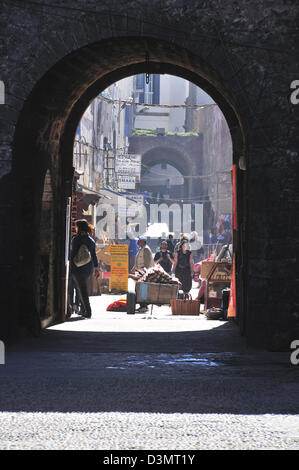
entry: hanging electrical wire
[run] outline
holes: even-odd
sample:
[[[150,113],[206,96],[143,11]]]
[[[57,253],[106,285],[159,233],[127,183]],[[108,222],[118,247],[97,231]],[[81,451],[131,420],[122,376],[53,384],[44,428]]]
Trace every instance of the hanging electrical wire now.
[[[81,138],[76,138],[74,142],[74,147],[76,143],[77,144],[80,144],[84,146],[88,147],[94,150],[105,152],[107,152],[107,149],[94,145],[91,144],[87,142],[80,137]],[[128,150],[129,146],[128,144],[127,146],[108,149],[110,151],[122,151],[126,152]],[[130,158],[130,156],[131,155],[127,154],[128,158]],[[74,154],[76,153],[75,151]]]
[[[141,166],[147,170],[149,170],[149,173],[160,176],[158,177],[155,176],[155,180],[159,179],[163,179],[164,180],[165,178],[170,179],[177,179],[180,175],[177,175],[169,176],[160,172],[153,170],[151,166],[141,163]],[[216,174],[215,172],[213,173],[202,175],[185,175],[181,174],[182,178],[187,179],[194,178],[199,179],[210,178],[214,177]],[[217,174],[230,174],[232,170],[224,170],[222,171],[217,171]]]
[[[154,104],[144,103],[134,102],[133,100],[127,99],[129,100],[124,100],[108,98],[104,96],[100,95],[98,95],[98,99],[108,102],[113,103],[132,105],[141,106],[151,107],[170,108],[195,108],[199,109],[218,105],[216,103],[202,104],[181,104],[177,105],[161,104]]]
[[[232,200],[232,196],[228,195],[229,196],[219,198],[215,198],[210,195],[204,194],[206,195],[195,195],[191,197],[184,197],[178,198],[180,197],[172,198],[163,196],[157,197],[159,196],[147,196],[147,199],[152,200],[154,200],[160,203],[174,202],[179,203],[189,203],[198,204],[221,201],[230,201]]]

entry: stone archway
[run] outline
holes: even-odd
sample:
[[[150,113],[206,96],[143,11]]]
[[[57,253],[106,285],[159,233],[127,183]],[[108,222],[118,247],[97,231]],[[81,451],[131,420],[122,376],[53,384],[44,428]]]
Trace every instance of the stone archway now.
[[[161,163],[166,163],[177,169],[185,178],[184,182],[185,190],[185,197],[190,199],[194,196],[196,191],[192,182],[190,175],[200,174],[201,170],[202,156],[201,152],[202,136],[181,138],[174,135],[172,136],[154,137],[132,136],[130,139],[130,145],[129,150],[132,154],[137,153],[142,155],[142,173],[146,167]]]
[[[65,295],[65,248],[66,244],[65,235],[67,199],[71,196],[73,173],[72,161],[74,137],[78,122],[87,106],[98,93],[112,83],[126,76],[144,72],[155,73],[170,73],[191,81],[209,93],[222,110],[231,132],[233,144],[233,159],[237,164],[240,155],[244,154],[245,144],[244,130],[239,123],[243,121],[237,110],[237,104],[216,72],[198,57],[185,49],[165,41],[151,38],[134,39],[130,37],[101,41],[79,49],[65,57],[51,68],[38,82],[26,102],[18,121],[14,142],[13,176],[17,184],[16,196],[18,216],[22,223],[21,229],[17,234],[18,254],[21,260],[19,267],[20,288],[22,293],[22,309],[19,321],[36,332],[40,315],[35,301],[39,278],[41,259],[41,235],[46,229],[40,225],[45,222],[51,237],[48,258],[56,261],[49,273],[48,303],[52,309],[44,326],[64,319]],[[52,202],[50,216],[46,222],[42,214],[42,202],[44,198],[44,180],[49,171],[51,176],[50,198]],[[244,178],[241,172],[238,185],[239,225],[244,222],[243,191]],[[242,248],[239,242],[235,244],[237,256],[244,256],[244,238]],[[239,315],[245,318],[245,305],[238,305]],[[238,281],[242,283],[246,265],[244,263]],[[145,51],[149,52],[150,62],[145,62]],[[79,69],[83,62],[84,70]]]
[[[71,2],[3,2],[2,12],[3,24],[1,40],[1,81],[5,86],[5,103],[0,106],[0,207],[1,217],[0,232],[1,246],[5,247],[0,260],[1,294],[0,333],[2,339],[16,337],[17,326],[23,325],[32,330],[37,330],[34,319],[32,300],[35,272],[32,259],[38,239],[44,175],[51,166],[52,189],[56,205],[53,225],[58,238],[63,232],[59,205],[65,206],[65,195],[69,193],[71,174],[71,146],[75,127],[88,104],[98,91],[130,73],[170,73],[187,79],[206,91],[220,107],[229,126],[233,142],[233,161],[237,164],[240,157],[243,170],[238,170],[238,233],[237,240],[239,263],[238,284],[247,289],[241,296],[248,311],[245,333],[251,344],[267,346],[276,332],[295,335],[296,317],[298,313],[297,260],[294,249],[297,245],[298,183],[296,178],[298,165],[298,128],[297,107],[290,102],[290,85],[297,75],[296,5],[278,6],[275,0],[257,4],[254,8],[246,3],[216,2],[174,2],[146,1],[113,2],[106,0],[91,2],[78,0],[75,5]],[[55,261],[63,257],[64,247],[60,241],[55,249]]]

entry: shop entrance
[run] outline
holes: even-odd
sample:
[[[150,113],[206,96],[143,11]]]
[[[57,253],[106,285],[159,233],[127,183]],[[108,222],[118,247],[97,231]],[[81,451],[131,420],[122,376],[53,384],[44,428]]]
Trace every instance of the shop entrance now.
[[[242,334],[246,331],[246,201],[244,197],[246,189],[245,173],[241,170],[246,166],[245,143],[241,117],[234,100],[215,70],[211,70],[199,57],[182,48],[160,40],[150,39],[121,38],[97,43],[79,49],[64,58],[45,74],[36,85],[21,114],[15,138],[15,174],[18,180],[18,211],[23,222],[19,235],[19,253],[26,253],[21,262],[21,289],[25,300],[22,321],[38,326],[40,319],[42,327],[64,320],[66,314],[68,242],[68,226],[71,208],[70,201],[73,191],[74,174],[73,149],[79,122],[84,112],[95,97],[113,83],[126,77],[141,74],[159,75],[166,74],[183,78],[204,90],[217,104],[225,117],[232,139],[232,154],[234,182],[235,206],[233,232],[236,275],[236,311]],[[90,199],[95,196],[90,189]]]

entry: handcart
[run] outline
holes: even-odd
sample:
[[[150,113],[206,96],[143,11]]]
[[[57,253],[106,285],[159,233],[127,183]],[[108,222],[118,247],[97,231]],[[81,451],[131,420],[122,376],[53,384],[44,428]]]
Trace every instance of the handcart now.
[[[141,303],[147,305],[151,305],[151,315],[153,310],[153,305],[161,306],[164,305],[170,305],[172,299],[176,299],[178,295],[179,285],[174,283],[165,283],[143,282],[139,281],[133,284],[129,281],[129,286],[127,294],[127,314],[135,314],[136,304]]]

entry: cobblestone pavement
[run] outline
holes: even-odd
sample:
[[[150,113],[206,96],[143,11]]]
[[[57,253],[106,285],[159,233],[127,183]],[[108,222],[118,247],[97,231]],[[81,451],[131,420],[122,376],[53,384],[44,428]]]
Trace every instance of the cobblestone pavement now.
[[[106,306],[113,300],[113,296],[91,297],[94,315],[90,320],[75,316],[65,323],[48,328],[39,338],[25,339],[6,352],[5,365],[0,365],[0,449],[67,449],[142,450],[255,449],[299,449],[299,422],[298,407],[299,385],[299,366],[291,365],[289,353],[273,353],[247,348],[234,322],[208,321],[202,314],[198,317],[173,317],[168,307],[154,307],[153,315],[106,312]]]

